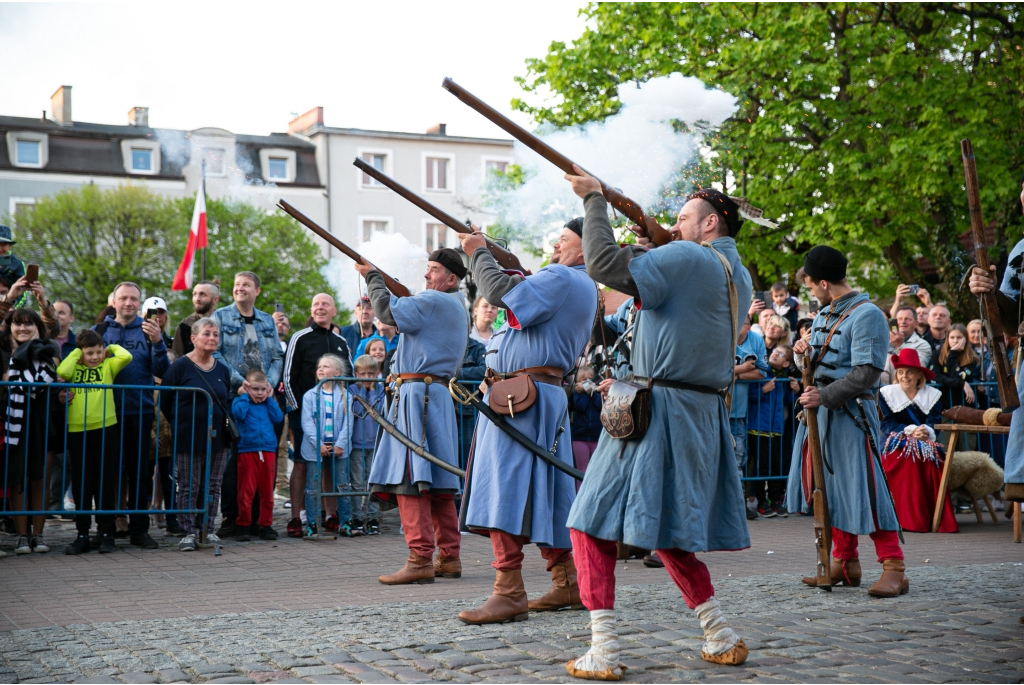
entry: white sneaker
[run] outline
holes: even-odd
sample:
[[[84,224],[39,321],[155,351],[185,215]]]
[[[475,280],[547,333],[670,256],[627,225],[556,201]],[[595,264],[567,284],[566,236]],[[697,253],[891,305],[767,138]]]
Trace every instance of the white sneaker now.
[[[15,548],[15,553],[19,555],[31,553],[31,549],[28,538],[25,536],[19,536]]]
[[[183,537],[179,543],[179,551],[196,551],[197,547],[196,542],[196,536],[193,534],[188,534]]]
[[[45,542],[42,535],[32,537],[31,546],[34,552],[41,553],[46,553],[50,551],[49,547]]]
[[[223,543],[221,538],[215,533],[211,533],[207,534],[207,535],[205,540],[207,544],[214,545],[222,545]]]

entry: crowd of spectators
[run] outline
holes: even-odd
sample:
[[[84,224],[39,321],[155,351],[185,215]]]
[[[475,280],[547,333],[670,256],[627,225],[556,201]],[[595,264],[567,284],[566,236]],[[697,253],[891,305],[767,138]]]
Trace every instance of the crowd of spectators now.
[[[235,273],[229,303],[223,303],[219,282],[201,281],[192,288],[192,314],[171,323],[164,299],[146,296],[135,282],[117,283],[93,325],[75,329],[75,306],[68,300],[49,301],[43,283],[30,275],[11,249],[10,232],[0,229],[0,372],[11,384],[0,389],[5,408],[0,495],[8,511],[77,510],[77,536],[64,553],[112,552],[119,537],[142,549],[157,549],[151,525],[177,538],[183,552],[227,538],[276,540],[273,516],[275,497],[287,512],[286,536],[316,536],[321,529],[347,537],[380,533],[379,508],[366,493],[378,426],[351,396],[358,395],[383,413],[387,400],[384,384],[399,338],[395,327],[376,320],[368,297],[354,303],[350,326],[337,326],[338,305],[329,293],[314,295],[305,327],[291,334],[288,315],[279,304],[272,313],[257,308],[263,286],[257,273]],[[811,339],[813,313],[781,281],[755,297],[737,338],[731,422],[737,465],[748,490],[748,518],[785,516],[785,477],[790,468],[801,381],[791,345],[798,338]],[[880,382],[907,406],[879,405],[890,434],[905,435],[898,448],[941,454],[933,428],[940,409],[958,405],[999,406],[993,380],[993,361],[981,320],[955,324],[946,305],[933,303],[926,289],[900,284],[890,313],[889,357]],[[575,466],[585,471],[601,433],[601,402],[595,375],[605,362],[593,349],[566,387]],[[479,297],[471,303],[468,347],[458,378],[473,389],[484,379],[486,349],[501,322],[500,310]],[[0,527],[16,536],[15,553],[47,552],[43,516],[0,518]],[[462,467],[466,466],[475,419],[473,411],[457,404]],[[1003,441],[965,435],[965,446],[988,451],[1002,462]],[[629,301],[614,316],[621,335],[629,326]],[[909,402],[919,407],[936,398],[918,417]],[[74,383],[79,388],[46,387],[55,382]],[[89,538],[95,510],[96,537]],[[335,376],[354,380],[334,384]]]

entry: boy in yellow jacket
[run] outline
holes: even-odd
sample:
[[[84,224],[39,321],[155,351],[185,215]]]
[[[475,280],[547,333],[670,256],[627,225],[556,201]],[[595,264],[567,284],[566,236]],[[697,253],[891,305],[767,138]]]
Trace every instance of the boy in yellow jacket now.
[[[76,388],[67,412],[67,450],[69,474],[76,507],[80,510],[96,509],[110,511],[117,507],[117,479],[119,456],[119,438],[113,390],[99,387],[94,389]],[[84,330],[77,336],[76,347],[57,368],[57,374],[67,382],[79,384],[112,385],[115,375],[134,360],[131,353],[115,343],[105,347],[102,337],[93,330]],[[64,551],[71,556],[89,552],[90,544],[88,535],[92,519],[88,514],[76,516],[77,539]],[[100,537],[100,553],[114,552],[114,514],[97,514],[96,519]]]

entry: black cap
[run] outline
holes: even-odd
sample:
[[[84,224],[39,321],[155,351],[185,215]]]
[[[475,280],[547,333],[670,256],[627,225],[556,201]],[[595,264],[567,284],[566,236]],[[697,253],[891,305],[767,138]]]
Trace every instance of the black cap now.
[[[565,224],[563,228],[569,229],[581,238],[582,238],[583,223],[584,221],[583,217],[576,217]]]
[[[744,220],[740,215],[739,206],[728,196],[723,193],[711,188],[698,190],[689,196],[688,200],[697,199],[703,199],[710,203],[714,210],[725,223],[730,237],[736,237]]]
[[[461,280],[467,275],[467,269],[463,263],[457,251],[451,248],[439,248],[429,255],[428,260],[436,262],[440,264],[456,276]]]
[[[848,260],[841,252],[829,246],[820,245],[813,248],[805,255],[803,272],[814,281],[826,281],[834,283],[844,280],[846,276]]]

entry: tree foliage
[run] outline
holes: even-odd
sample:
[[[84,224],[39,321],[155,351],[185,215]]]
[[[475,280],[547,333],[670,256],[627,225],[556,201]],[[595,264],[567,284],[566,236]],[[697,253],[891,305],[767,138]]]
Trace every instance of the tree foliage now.
[[[583,10],[591,26],[570,46],[555,41],[544,58],[528,60],[528,74],[518,80],[527,93],[553,92],[555,101],[534,106],[522,98],[512,104],[542,123],[564,126],[599,119],[617,111],[619,87],[675,72],[695,77],[740,99],[735,115],[706,141],[735,195],[745,190],[751,201],[782,221],[775,231],[747,224],[738,242],[758,286],[793,273],[803,252],[814,243],[827,242],[849,254],[858,282],[878,294],[891,294],[897,281],[935,283],[955,305],[968,306],[958,291],[960,278],[971,259],[958,238],[968,227],[959,140],[971,137],[978,163],[984,213],[996,231],[997,253],[1020,236],[1019,174],[1024,163],[1024,26],[1018,4],[780,3],[736,4],[730,3],[593,4]]]
[[[17,243],[15,253],[27,263],[39,263],[41,278],[52,299],[65,298],[75,306],[78,322],[83,326],[107,304],[108,294],[119,281],[134,281],[142,287],[144,296],[160,296],[168,302],[172,323],[191,313],[190,293],[169,290],[186,245],[195,198],[167,199],[140,185],[128,184],[104,191],[90,184],[40,199],[31,211],[16,216]],[[271,312],[275,303],[282,303],[294,327],[304,325],[314,293],[331,292],[320,271],[327,261],[303,228],[281,214],[270,214],[243,202],[207,199],[209,247],[207,257],[207,278],[220,281],[222,289],[221,306],[230,303],[234,272],[246,270],[258,274],[263,284],[256,307]],[[194,277],[199,280],[198,255]]]

